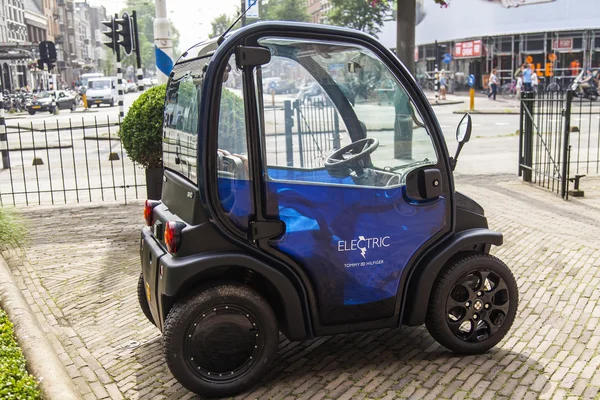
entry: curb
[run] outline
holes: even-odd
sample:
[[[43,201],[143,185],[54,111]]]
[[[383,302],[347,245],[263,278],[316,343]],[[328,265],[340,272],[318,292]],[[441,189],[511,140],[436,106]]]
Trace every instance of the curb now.
[[[26,360],[28,370],[37,380],[43,398],[49,400],[80,400],[81,396],[63,364],[57,355],[28,304],[17,285],[8,266],[0,254],[0,304],[8,316],[13,325],[16,338]]]
[[[435,101],[435,99],[431,99],[429,98],[427,99],[431,105],[432,106],[438,106],[451,105],[462,104],[466,102],[462,100],[438,100],[438,102]]]
[[[453,111],[454,114],[462,114],[460,115],[467,113],[471,114],[490,115],[519,115],[521,111],[513,110],[460,110],[456,110],[458,111]]]

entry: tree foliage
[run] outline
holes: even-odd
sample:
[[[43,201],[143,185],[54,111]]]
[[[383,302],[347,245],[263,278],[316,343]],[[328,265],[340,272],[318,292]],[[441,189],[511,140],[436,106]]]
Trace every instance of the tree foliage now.
[[[149,2],[146,0],[127,0],[125,9],[121,10],[120,16],[123,12],[127,12],[131,15],[132,10],[136,10],[139,35],[142,66],[145,70],[154,70],[156,65],[154,45],[154,31],[153,24],[155,17],[155,7],[154,2]],[[180,33],[171,21],[171,29],[173,45],[173,53],[174,59],[177,59],[179,52]],[[131,66],[137,70],[135,51],[131,55],[127,56],[122,53],[122,64],[124,68]]]
[[[211,22],[211,37],[216,37],[221,35],[231,26],[234,21],[236,17],[230,17],[225,14],[222,14],[217,17]],[[232,29],[237,29],[240,25],[239,21]]]
[[[358,0],[330,0],[332,9],[327,16],[330,24],[347,27],[359,30],[375,36],[380,32],[380,28],[385,20],[392,18],[392,5],[391,1],[385,0],[374,1]]]
[[[263,0],[259,8],[261,20],[295,21],[304,22],[309,21],[309,17],[307,10],[306,2],[298,0],[268,0],[268,2]]]
[[[166,85],[160,85],[147,90],[136,99],[131,106],[121,125],[120,137],[127,154],[131,160],[146,168],[153,168],[162,166],[162,130],[163,124],[164,106],[166,94]]]

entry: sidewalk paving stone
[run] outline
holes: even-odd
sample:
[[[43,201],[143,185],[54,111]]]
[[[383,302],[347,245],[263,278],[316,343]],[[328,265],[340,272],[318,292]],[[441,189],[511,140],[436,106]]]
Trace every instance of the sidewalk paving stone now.
[[[514,175],[456,176],[457,188],[483,205],[491,228],[504,234],[505,244],[492,252],[509,265],[517,278],[521,299],[518,316],[508,337],[495,349],[483,355],[460,357],[437,345],[423,327],[392,329],[327,337],[301,343],[291,343],[282,337],[278,357],[266,378],[255,387],[236,398],[441,398],[596,398],[600,389],[600,325],[600,178],[588,177],[585,182],[586,197],[568,201],[535,186],[522,183]],[[160,334],[144,317],[137,304],[136,285],[140,269],[138,252],[139,232],[143,224],[141,201],[128,205],[110,204],[23,208],[23,214],[29,223],[31,241],[22,252],[7,252],[3,254],[50,341],[85,398],[174,399],[194,397],[173,379],[162,356]]]

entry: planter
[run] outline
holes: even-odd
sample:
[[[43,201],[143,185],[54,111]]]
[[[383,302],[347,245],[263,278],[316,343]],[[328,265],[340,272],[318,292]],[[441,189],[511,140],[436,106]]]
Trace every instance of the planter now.
[[[161,198],[163,177],[163,170],[162,166],[157,168],[148,168],[145,170],[146,178],[147,198],[151,200],[160,200]]]

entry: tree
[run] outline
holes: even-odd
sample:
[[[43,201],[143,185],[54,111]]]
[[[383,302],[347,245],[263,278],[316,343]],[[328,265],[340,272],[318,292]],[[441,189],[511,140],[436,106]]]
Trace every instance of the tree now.
[[[294,21],[305,22],[309,21],[309,17],[307,10],[306,2],[299,0],[270,0],[267,2],[263,1],[259,7],[262,20]]]
[[[156,66],[154,44],[154,32],[153,23],[155,16],[155,7],[154,2],[149,2],[146,0],[127,0],[126,6],[119,15],[122,15],[123,12],[128,12],[131,16],[131,11],[135,10],[137,15],[137,20],[138,26],[142,67],[145,70],[154,70]],[[179,32],[171,21],[171,29],[173,45],[173,55],[175,60],[179,55],[179,40],[180,36]],[[135,55],[133,51],[131,55],[127,56],[122,53],[122,64],[124,69],[128,66],[133,66],[135,70],[137,67]]]
[[[235,19],[227,16],[226,14],[222,14],[217,17],[211,22],[211,37],[216,37],[222,35],[233,23]],[[240,25],[239,21],[232,29],[237,29]]]
[[[363,31],[371,35],[376,36],[381,30],[380,28],[384,21],[392,18],[392,12],[391,1],[385,0],[330,0],[332,9],[327,16],[330,24],[347,27]]]

